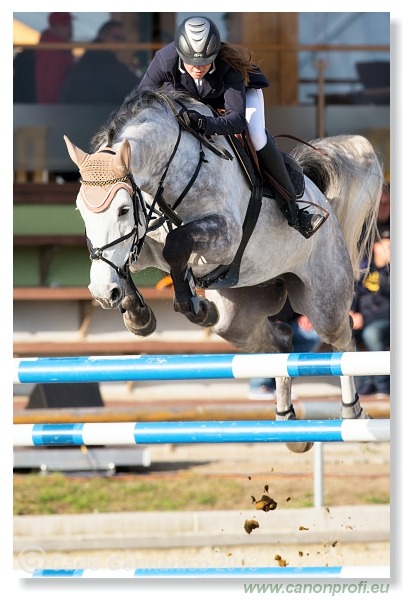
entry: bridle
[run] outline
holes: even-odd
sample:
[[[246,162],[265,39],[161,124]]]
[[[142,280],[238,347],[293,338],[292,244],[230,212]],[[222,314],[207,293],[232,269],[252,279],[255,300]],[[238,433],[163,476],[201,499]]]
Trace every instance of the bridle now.
[[[145,202],[140,189],[136,184],[132,175],[129,173],[124,176],[107,181],[103,180],[87,181],[80,179],[81,185],[94,186],[99,186],[112,185],[121,182],[129,182],[132,188],[132,193],[131,198],[133,207],[134,223],[132,230],[126,234],[101,247],[94,247],[86,233],[86,241],[91,261],[100,260],[111,266],[117,273],[122,278],[126,280],[128,277],[128,267],[130,263],[136,261],[144,241],[147,231],[148,215]],[[128,257],[123,268],[116,265],[102,254],[104,251],[132,237],[133,238]],[[139,207],[141,210],[145,223],[145,231],[141,238],[139,234],[139,226],[142,225]]]

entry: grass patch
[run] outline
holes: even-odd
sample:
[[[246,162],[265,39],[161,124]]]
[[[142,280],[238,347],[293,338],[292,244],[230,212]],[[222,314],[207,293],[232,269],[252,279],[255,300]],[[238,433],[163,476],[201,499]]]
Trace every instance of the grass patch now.
[[[50,514],[70,514],[100,512],[228,510],[253,510],[251,496],[259,497],[265,484],[270,483],[270,494],[277,503],[279,508],[305,508],[313,506],[312,478],[294,476],[284,477],[271,480],[270,475],[259,475],[252,478],[201,474],[194,472],[186,472],[153,476],[135,473],[116,476],[95,475],[88,477],[71,476],[59,473],[14,474],[14,515]],[[344,480],[336,477],[325,482],[326,498],[330,505],[389,504],[389,485],[388,478],[373,481],[369,478],[366,486],[352,482],[348,486]]]
[[[173,479],[167,478],[145,481],[135,475],[118,477],[109,477],[95,476],[88,478],[71,477],[57,473],[44,475],[33,473],[26,475],[14,475],[14,515],[33,514],[70,514],[88,512],[150,511],[201,510],[213,510],[230,509],[248,506],[250,496],[246,491],[246,486],[242,482],[224,479],[220,481],[189,475]]]
[[[378,496],[380,495],[371,495],[365,496],[365,502],[369,504],[377,504],[381,505],[390,503],[390,496],[385,494],[385,495]]]

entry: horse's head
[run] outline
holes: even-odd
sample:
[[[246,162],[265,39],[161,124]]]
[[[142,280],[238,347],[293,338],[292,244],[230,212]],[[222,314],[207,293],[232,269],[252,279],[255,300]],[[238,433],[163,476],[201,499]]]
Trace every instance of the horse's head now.
[[[85,153],[64,136],[70,157],[79,168],[81,185],[76,203],[85,224],[87,242],[92,263],[91,268],[89,289],[93,297],[105,308],[117,308],[125,296],[126,280],[130,276],[128,272],[128,264],[132,261],[133,253],[138,251],[146,232],[146,218],[142,202],[138,202],[139,191],[135,185],[130,172],[130,145],[126,139],[116,149],[104,148],[92,154]]]

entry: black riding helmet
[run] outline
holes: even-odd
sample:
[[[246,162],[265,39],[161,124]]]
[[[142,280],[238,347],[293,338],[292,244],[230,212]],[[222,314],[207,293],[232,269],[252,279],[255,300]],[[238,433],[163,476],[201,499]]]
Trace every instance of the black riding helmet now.
[[[175,46],[178,53],[183,62],[194,66],[198,66],[212,63],[218,55],[221,46],[220,39],[220,35],[217,27],[210,19],[200,16],[194,16],[184,20],[177,28],[175,36]]]

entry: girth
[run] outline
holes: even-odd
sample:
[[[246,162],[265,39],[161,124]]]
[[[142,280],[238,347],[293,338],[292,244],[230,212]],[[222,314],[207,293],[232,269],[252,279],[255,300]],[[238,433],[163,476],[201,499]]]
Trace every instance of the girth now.
[[[241,242],[233,260],[230,265],[221,265],[208,274],[195,279],[196,285],[200,288],[208,288],[215,289],[232,287],[238,283],[241,262],[244,251],[256,225],[260,213],[262,202],[262,182],[257,180],[252,187],[251,195],[242,228],[243,232]]]

